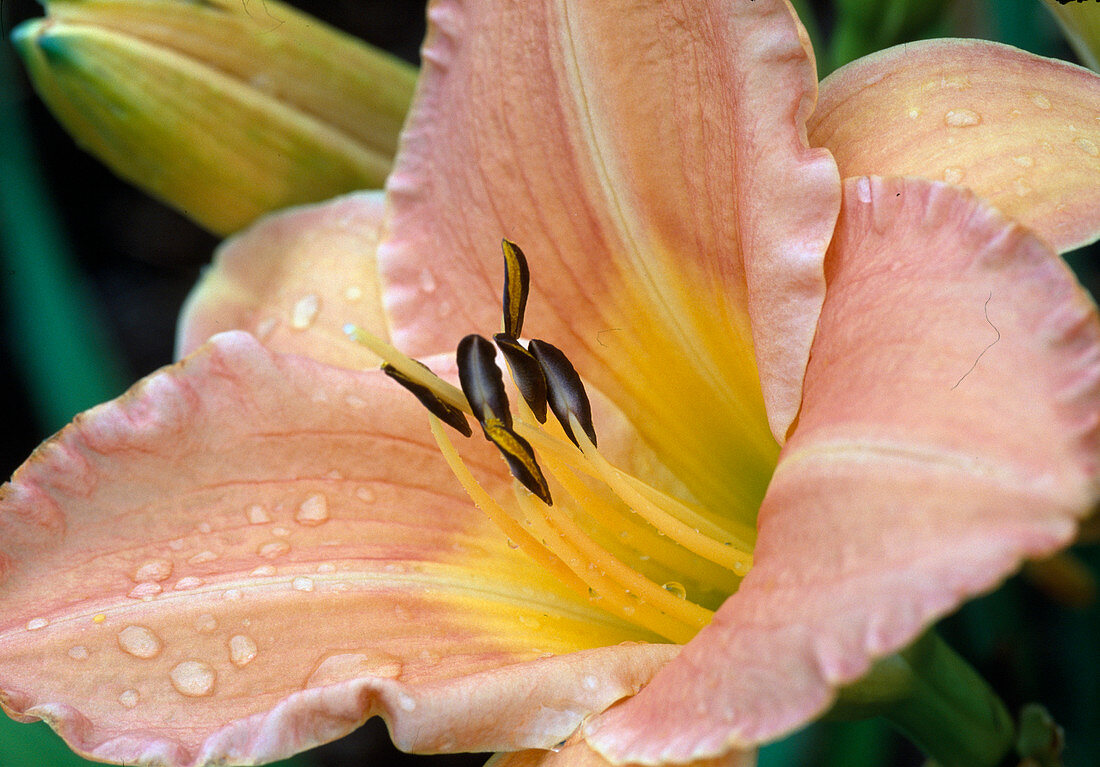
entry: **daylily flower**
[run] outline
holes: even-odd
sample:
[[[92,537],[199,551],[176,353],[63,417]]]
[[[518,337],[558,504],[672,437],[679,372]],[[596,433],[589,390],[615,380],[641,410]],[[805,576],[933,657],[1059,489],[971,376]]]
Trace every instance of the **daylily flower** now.
[[[434,2],[420,83],[386,195],[365,193],[271,217],[226,245],[183,313],[179,361],[78,419],[37,451],[0,495],[0,703],[18,719],[46,718],[78,751],[110,761],[174,764],[267,761],[333,738],[381,713],[400,749],[428,752],[498,750],[506,763],[752,761],[752,747],[790,732],[826,709],[842,687],[969,597],[994,587],[1024,560],[1064,548],[1100,496],[1100,320],[1055,250],[1098,235],[1100,79],[1078,68],[985,43],[940,40],[871,57],[826,80],[818,111],[812,52],[787,3],[508,3]],[[521,330],[563,351],[590,396],[596,441],[564,410],[576,447],[551,414],[541,426],[512,394],[515,433],[530,442],[553,499],[551,507],[515,484],[493,445],[432,429],[420,403],[376,368],[383,359],[419,376],[413,357],[453,384],[459,339],[500,328],[501,237],[520,244],[530,260],[530,296]],[[913,172],[943,178],[952,182],[859,174]],[[1029,188],[1001,187],[1006,166]],[[372,347],[350,343],[346,323]]]

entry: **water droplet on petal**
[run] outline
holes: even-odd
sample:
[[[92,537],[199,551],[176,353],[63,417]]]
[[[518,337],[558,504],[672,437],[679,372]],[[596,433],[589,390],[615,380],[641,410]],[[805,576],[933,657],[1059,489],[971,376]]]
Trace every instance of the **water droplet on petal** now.
[[[163,587],[159,584],[154,582],[140,583],[132,589],[130,591],[127,596],[134,599],[150,600],[163,591]]]
[[[135,708],[139,701],[140,696],[137,690],[133,689],[126,689],[118,697],[119,703],[123,706],[129,709]]]
[[[199,587],[204,583],[203,579],[192,576],[186,576],[177,581],[174,587],[175,590],[185,590]]]
[[[295,590],[308,592],[314,590],[314,583],[311,578],[303,576],[297,576],[292,581],[292,586]]]
[[[268,559],[274,559],[285,554],[290,551],[290,544],[285,541],[279,540],[270,541],[260,545],[257,549],[257,554],[262,557]]]
[[[674,581],[670,581],[662,584],[662,588],[677,597],[682,599],[686,599],[686,588],[681,583]]]
[[[1021,179],[1016,179],[1013,183],[1013,190],[1016,195],[1020,197],[1025,197],[1033,191],[1031,187]]]
[[[222,595],[225,600],[230,601],[238,601],[242,599],[243,595],[240,589],[227,589]]]
[[[329,517],[328,500],[326,496],[322,494],[314,494],[305,500],[300,506],[295,516],[296,521],[302,525],[311,526],[317,526],[327,521]]]
[[[216,630],[217,626],[217,622],[213,615],[205,613],[198,616],[195,623],[195,631],[202,634],[209,634]]]
[[[961,168],[949,167],[944,169],[943,173],[944,181],[948,183],[955,184],[960,183],[964,176],[964,172]]]
[[[1013,157],[1013,161],[1018,165],[1022,167],[1034,167],[1034,159],[1029,155],[1019,155]]]
[[[194,555],[187,560],[191,564],[203,564],[217,559],[218,558],[217,554],[209,550],[204,550]]]
[[[214,691],[216,676],[214,669],[204,662],[191,660],[178,663],[170,672],[170,679],[174,688],[183,695],[189,697],[201,697],[209,695]]]
[[[67,655],[74,660],[86,660],[89,656],[89,652],[86,646],[80,645],[76,645],[68,649]]]
[[[373,503],[376,499],[376,495],[370,488],[364,487],[358,487],[355,493],[357,498],[365,503]]]
[[[349,395],[345,397],[345,401],[350,408],[357,409],[363,409],[368,405],[367,401],[360,397],[353,395]]]
[[[398,706],[403,710],[407,712],[412,712],[417,708],[417,703],[413,697],[404,693],[400,693],[398,697]]]
[[[921,114],[921,109],[914,107],[908,110],[907,114],[910,119],[914,119],[918,118]]]
[[[323,686],[366,676],[393,679],[399,677],[403,670],[403,664],[400,659],[386,653],[342,653],[329,656],[322,661],[310,676],[306,686]]]
[[[1051,108],[1051,101],[1045,96],[1038,93],[1034,93],[1029,96],[1033,104],[1041,109],[1047,110]]]
[[[263,524],[271,521],[270,515],[265,507],[259,504],[254,504],[249,506],[246,512],[247,518],[249,523],[254,525]]]
[[[253,660],[256,656],[258,652],[258,648],[255,642],[250,636],[239,634],[230,638],[229,645],[230,660],[236,667],[243,667]]]
[[[272,535],[279,537],[286,537],[290,535],[290,531],[284,527],[279,526],[271,528]]]
[[[42,629],[48,625],[48,620],[44,618],[36,618],[28,621],[25,626],[26,630],[31,631]]]
[[[299,299],[295,304],[292,311],[291,320],[291,327],[298,330],[303,330],[308,328],[315,320],[320,308],[320,298],[314,294],[309,294]]]
[[[153,581],[158,582],[166,580],[171,575],[173,567],[171,562],[166,559],[154,559],[146,562],[139,566],[132,576],[133,580],[138,583]]]
[[[1088,155],[1095,157],[1100,156],[1100,149],[1094,141],[1084,137],[1079,137],[1074,140],[1075,145],[1082,151]]]
[[[423,292],[427,294],[431,294],[435,292],[437,284],[433,274],[427,269],[422,269],[420,273],[420,286]]]
[[[135,657],[142,659],[150,659],[159,655],[163,647],[161,640],[154,632],[145,626],[135,625],[130,625],[118,633],[118,644],[123,651]]]
[[[207,522],[202,522],[198,524],[196,529],[203,534],[209,534],[212,530],[212,526]]]
[[[540,621],[536,617],[525,615],[519,615],[519,622],[526,627],[533,629],[537,629],[541,627]]]
[[[345,291],[344,295],[346,300],[350,302],[354,302],[360,300],[363,295],[363,290],[358,286],[349,286]]]
[[[268,577],[276,574],[276,570],[273,566],[267,565],[254,568],[250,573],[250,576],[257,577]]]
[[[317,572],[320,574],[330,574],[336,572],[336,565],[329,563],[321,563],[317,568]]]
[[[597,689],[599,685],[599,679],[594,675],[586,675],[582,680],[582,686],[589,691],[593,691]]]
[[[278,319],[275,317],[267,317],[259,322],[256,327],[256,335],[257,339],[262,341],[268,338],[274,330],[278,323]]]
[[[968,127],[975,126],[981,123],[981,116],[972,110],[966,109],[949,110],[945,115],[944,120],[945,125],[949,127]]]

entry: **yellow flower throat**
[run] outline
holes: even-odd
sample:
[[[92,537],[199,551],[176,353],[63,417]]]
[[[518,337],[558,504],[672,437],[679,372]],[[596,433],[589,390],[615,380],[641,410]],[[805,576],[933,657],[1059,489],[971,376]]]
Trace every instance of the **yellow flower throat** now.
[[[755,530],[744,524],[717,524],[701,510],[612,465],[598,450],[590,403],[580,378],[562,351],[544,341],[532,340],[525,345],[519,340],[529,288],[529,270],[523,253],[516,245],[504,239],[503,331],[490,340],[474,334],[461,339],[456,354],[461,390],[385,342],[355,326],[345,326],[346,334],[384,359],[383,370],[416,396],[430,412],[431,430],[445,460],[472,500],[510,540],[550,573],[597,606],[656,635],[677,642],[686,642],[711,620],[715,609],[751,567]],[[473,476],[442,426],[444,422],[467,437],[473,435],[465,416],[472,415],[504,457],[515,480],[511,497],[497,500]],[[522,397],[513,416],[500,369],[495,363],[498,348]],[[547,406],[556,418],[547,419]]]

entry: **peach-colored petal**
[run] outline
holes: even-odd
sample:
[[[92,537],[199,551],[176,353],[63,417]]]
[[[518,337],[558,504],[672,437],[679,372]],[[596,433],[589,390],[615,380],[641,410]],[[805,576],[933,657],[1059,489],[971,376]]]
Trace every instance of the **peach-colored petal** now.
[[[219,335],[191,357],[146,379],[119,400],[93,409],[41,447],[0,492],[0,700],[12,716],[47,719],[79,751],[103,759],[183,764],[279,757],[347,732],[374,712],[386,715],[401,746],[426,750],[549,747],[568,735],[584,717],[635,691],[677,648],[618,643],[643,636],[550,579],[472,506],[440,458],[417,402],[377,371],[356,373],[268,351],[244,332]],[[465,458],[491,490],[511,487],[499,458],[484,441],[470,442]]]
[[[296,208],[268,216],[219,247],[213,263],[194,290],[183,310],[178,331],[177,350],[180,358],[192,352],[213,335],[230,330],[247,330],[275,351],[304,354],[322,362],[352,368],[377,367],[378,359],[363,347],[349,342],[341,328],[349,321],[385,339],[389,335],[381,305],[375,253],[384,206],[381,192],[352,194],[324,203]]]
[[[553,2],[515,3],[439,0],[431,5],[422,79],[388,187],[393,213],[379,256],[395,344],[414,354],[447,351],[467,329],[494,330],[500,325],[501,236],[519,243],[530,259],[533,289],[525,327],[561,346],[585,376],[613,395],[651,443],[678,442],[703,428],[690,412],[671,425],[653,405],[677,399],[736,400],[743,412],[725,420],[763,423],[763,407],[751,349],[760,365],[773,429],[782,436],[797,409],[798,393],[822,295],[821,261],[840,201],[836,167],[827,152],[807,149],[803,123],[815,99],[815,75],[799,26],[785,0],[745,3]],[[748,372],[743,383],[709,368],[723,363]],[[669,369],[685,371],[681,379],[666,375]]]
[[[1000,44],[975,40],[934,40],[903,45],[860,59],[830,75],[821,83],[821,99],[809,122],[812,145],[828,147],[834,154],[844,177],[867,175],[915,175],[969,187],[1008,215],[1030,227],[1062,252],[1100,237],[1100,76],[1063,61],[1046,59]]]
[[[487,762],[485,767],[612,767],[612,763],[600,755],[582,740],[576,740],[555,751],[539,750],[530,750],[496,754]],[[694,761],[683,767],[756,767],[756,750],[732,751],[718,758]],[[614,767],[637,767],[634,765],[617,765]]]
[[[935,619],[1003,579],[1027,557],[1041,557],[1070,542],[1076,524],[1100,499],[1100,329],[1096,309],[1049,247],[963,190],[918,179],[859,179],[847,181],[839,234],[825,264],[829,288],[807,374],[803,408],[761,511],[755,566],[713,621],[641,694],[597,719],[588,740],[613,761],[684,761],[775,738],[797,727],[830,704],[836,687],[863,674],[872,660],[905,646]]]

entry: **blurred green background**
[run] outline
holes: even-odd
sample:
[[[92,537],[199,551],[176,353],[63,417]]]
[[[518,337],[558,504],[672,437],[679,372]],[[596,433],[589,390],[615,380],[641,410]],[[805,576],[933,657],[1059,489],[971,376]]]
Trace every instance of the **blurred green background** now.
[[[184,218],[118,180],[74,144],[35,97],[9,44],[0,50],[0,402],[5,416],[0,431],[0,475],[7,477],[43,439],[83,409],[121,393],[133,380],[171,361],[175,319],[182,301],[217,242]],[[1095,604],[1071,607],[1051,598],[1026,578],[1016,577],[994,593],[973,602],[940,624],[940,633],[986,677],[1013,711],[1028,701],[1041,701],[1067,730],[1066,766],[1087,767],[1100,764],[1100,609]],[[1076,60],[1040,0],[817,0],[797,1],[814,38],[822,73],[855,56],[907,39],[949,35],[1000,40],[1040,54]],[[819,723],[761,752],[762,767],[921,765],[924,758],[878,720],[858,723]],[[368,41],[414,62],[424,29],[422,0],[298,0],[292,4]],[[414,757],[394,751],[378,719],[351,736],[281,764],[302,767],[428,764],[450,767],[481,765],[485,756]],[[0,767],[63,767],[90,763],[74,757],[44,724],[18,725],[0,714]],[[42,14],[32,0],[1,0],[0,21],[5,38],[19,21]],[[1100,285],[1096,247],[1070,254],[1069,260],[1095,296]],[[1073,550],[1094,573],[1100,572],[1100,550],[1094,545]],[[263,2],[250,3],[261,13]]]

